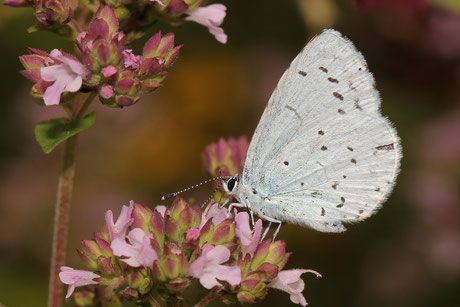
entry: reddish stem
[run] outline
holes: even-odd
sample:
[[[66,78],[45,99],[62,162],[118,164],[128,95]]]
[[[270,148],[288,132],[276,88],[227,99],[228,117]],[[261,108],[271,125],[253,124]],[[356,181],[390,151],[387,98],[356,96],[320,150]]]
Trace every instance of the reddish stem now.
[[[70,210],[75,171],[75,150],[77,138],[77,134],[66,140],[64,146],[64,161],[62,171],[59,178],[55,216],[53,236],[52,259],[50,276],[49,293],[48,301],[50,307],[57,307],[61,306],[62,296],[62,284],[59,278],[60,267],[64,265],[67,239],[69,214]]]

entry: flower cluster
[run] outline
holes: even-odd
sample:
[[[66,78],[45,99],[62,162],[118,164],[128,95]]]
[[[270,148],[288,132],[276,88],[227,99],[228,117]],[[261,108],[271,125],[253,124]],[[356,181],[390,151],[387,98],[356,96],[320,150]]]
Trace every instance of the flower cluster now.
[[[226,208],[220,208],[218,203],[210,203],[204,210],[197,206],[190,206],[184,199],[176,198],[170,207],[158,206],[153,211],[143,205],[132,202],[123,208],[118,219],[114,222],[112,211],[107,211],[103,231],[94,233],[94,240],[83,240],[83,248],[77,252],[90,271],[78,270],[62,266],[60,275],[61,281],[68,285],[67,299],[72,295],[79,306],[110,302],[114,303],[131,300],[139,302],[154,300],[160,304],[184,298],[185,290],[198,284],[207,289],[214,291],[223,302],[253,303],[264,298],[269,288],[275,288],[289,293],[292,302],[306,306],[306,301],[302,294],[304,283],[299,276],[310,270],[283,270],[291,254],[285,252],[285,242],[269,240],[259,243],[263,223],[259,219],[251,230],[248,213],[244,212],[229,214]],[[75,287],[85,287],[74,292]]]
[[[76,39],[76,44],[81,52],[83,63],[70,54],[55,49],[49,54],[40,50],[29,48],[30,55],[21,56],[20,59],[25,68],[22,72],[26,77],[36,82],[32,89],[32,96],[39,99],[43,99],[45,105],[56,105],[69,93],[78,91],[82,89],[86,91],[97,91],[102,102],[111,106],[127,106],[136,103],[142,94],[148,93],[159,87],[167,74],[166,70],[176,59],[182,46],[174,47],[174,36],[171,32],[163,36],[160,32],[155,35],[145,44],[142,56],[137,56],[133,54],[131,49],[125,49],[126,35],[119,31],[118,20],[113,9],[108,6],[101,6],[94,15],[86,31],[80,32]]]
[[[202,8],[203,0],[130,0],[102,1],[99,6],[84,1],[72,0],[5,0],[5,4],[11,6],[32,6],[38,23],[34,29],[47,29],[73,40],[79,52],[76,56],[55,49],[49,53],[29,47],[30,54],[19,57],[25,68],[23,75],[35,82],[31,92],[32,96],[48,106],[66,101],[66,97],[74,97],[71,93],[96,91],[102,103],[116,107],[129,106],[139,101],[141,95],[151,92],[161,86],[168,73],[167,69],[172,65],[179,55],[182,45],[174,47],[174,33],[162,35],[160,31],[149,39],[145,45],[141,55],[135,55],[128,45],[144,34],[143,30],[157,21],[162,20],[177,25],[189,20],[206,26],[219,42],[224,43],[228,40],[221,26],[226,14],[226,7],[221,4],[213,4]],[[93,14],[91,20],[86,24],[89,14]],[[75,20],[74,15],[79,16]]]
[[[217,176],[221,173],[226,176],[237,174],[242,172],[246,155],[248,150],[249,144],[248,140],[246,136],[242,136],[236,139],[231,137],[227,140],[222,138],[216,143],[212,143],[206,147],[202,155],[202,162],[207,172],[212,176]]]

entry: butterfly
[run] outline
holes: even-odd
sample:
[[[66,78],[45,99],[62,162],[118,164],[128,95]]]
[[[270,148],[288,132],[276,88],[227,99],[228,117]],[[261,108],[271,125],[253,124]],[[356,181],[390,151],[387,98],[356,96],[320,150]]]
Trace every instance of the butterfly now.
[[[264,236],[273,222],[278,224],[274,238],[284,222],[298,224],[323,232],[342,232],[346,230],[343,224],[362,221],[377,211],[391,192],[398,174],[402,155],[400,141],[391,123],[380,112],[380,99],[374,80],[363,57],[350,41],[334,30],[328,29],[312,39],[294,60],[281,78],[268,103],[251,140],[242,173],[222,179],[223,187],[227,194],[236,199],[229,207],[244,207],[249,209],[251,216],[255,214],[269,223]]]

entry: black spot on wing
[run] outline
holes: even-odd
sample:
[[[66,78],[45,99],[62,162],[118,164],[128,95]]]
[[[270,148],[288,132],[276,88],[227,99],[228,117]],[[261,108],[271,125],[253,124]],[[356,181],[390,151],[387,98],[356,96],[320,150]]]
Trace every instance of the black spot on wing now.
[[[349,151],[353,151],[355,149],[351,148],[353,147],[347,146],[347,148]]]
[[[298,73],[302,76],[304,77],[308,75],[307,74],[305,71],[299,70]]]
[[[332,83],[339,83],[339,81],[337,79],[329,77],[328,80],[329,81]]]
[[[322,66],[320,66],[319,69],[325,73],[328,73],[328,69]]]
[[[284,165],[288,166],[289,164],[289,162],[288,161],[284,161]]]
[[[327,147],[323,145],[321,148],[322,151],[326,151],[327,149]]]
[[[379,146],[376,147],[377,150],[394,150],[394,144],[392,144],[394,143],[390,144]]]
[[[318,132],[319,135],[324,135],[325,134],[324,131],[320,130]]]
[[[354,158],[350,160],[351,163],[356,164],[357,163],[356,158],[355,160]]]
[[[342,115],[344,115],[346,112],[344,110],[340,109],[338,109],[338,113]]]
[[[337,92],[333,92],[333,96],[340,100],[341,101],[345,100],[344,99],[343,95],[341,95],[341,94]]]
[[[324,208],[321,208],[321,216],[325,216],[326,212]]]

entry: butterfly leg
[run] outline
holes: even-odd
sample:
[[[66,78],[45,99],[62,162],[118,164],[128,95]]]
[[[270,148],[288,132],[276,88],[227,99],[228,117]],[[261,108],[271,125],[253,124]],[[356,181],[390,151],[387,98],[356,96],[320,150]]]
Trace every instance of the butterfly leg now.
[[[228,197],[225,201],[224,203],[219,206],[219,209],[221,209],[227,205],[231,199],[231,197]]]
[[[272,224],[272,222],[269,222],[269,223],[264,232],[259,241],[259,243],[263,241],[269,230]]]
[[[263,216],[263,219],[268,221],[270,222],[269,226],[271,226],[271,223],[277,223],[278,225],[277,229],[275,231],[273,236],[272,241],[274,241],[281,227],[282,223],[282,221],[278,220],[275,219],[267,216]]]
[[[230,215],[231,210],[233,207],[242,208],[247,207],[243,204],[239,203],[232,203],[228,206],[227,217],[231,216]]]

